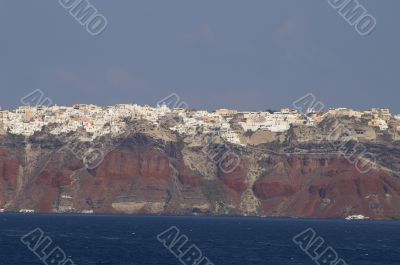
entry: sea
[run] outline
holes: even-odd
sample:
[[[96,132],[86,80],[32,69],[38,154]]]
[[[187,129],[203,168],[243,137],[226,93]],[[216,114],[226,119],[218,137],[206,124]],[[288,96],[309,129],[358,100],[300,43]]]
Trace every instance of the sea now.
[[[49,265],[53,264],[78,265],[100,264],[125,265],[180,265],[184,264],[217,265],[309,265],[318,264],[359,265],[400,265],[400,222],[392,221],[359,221],[237,217],[191,217],[108,215],[64,215],[20,214],[0,213],[0,265]],[[321,258],[324,253],[327,258]]]

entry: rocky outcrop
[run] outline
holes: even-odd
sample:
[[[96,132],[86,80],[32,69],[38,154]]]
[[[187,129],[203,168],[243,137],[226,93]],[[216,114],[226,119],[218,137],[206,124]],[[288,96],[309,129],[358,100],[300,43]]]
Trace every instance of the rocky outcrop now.
[[[0,209],[17,212],[23,209],[31,209],[42,213],[78,212],[144,214],[190,214],[280,216],[327,218],[344,218],[351,215],[360,214],[375,219],[400,218],[400,150],[396,142],[363,142],[377,158],[376,163],[368,172],[362,173],[351,160],[319,136],[304,136],[303,129],[292,129],[287,134],[257,133],[247,137],[254,145],[242,146],[227,145],[230,151],[240,158],[238,165],[232,170],[223,170],[222,162],[214,156],[210,157],[212,145],[207,145],[200,135],[192,139],[179,136],[160,128],[152,128],[136,125],[130,134],[114,139],[108,138],[97,139],[97,146],[109,146],[104,151],[104,159],[96,168],[87,168],[82,158],[76,153],[84,153],[85,145],[79,145],[82,150],[73,152],[64,146],[69,144],[65,135],[55,138],[43,132],[28,138],[7,134],[0,139]],[[308,129],[307,134],[315,134]]]

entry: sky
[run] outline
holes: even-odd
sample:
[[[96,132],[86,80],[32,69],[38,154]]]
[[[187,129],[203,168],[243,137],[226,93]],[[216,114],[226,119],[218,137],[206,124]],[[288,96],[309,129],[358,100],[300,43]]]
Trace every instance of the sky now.
[[[373,107],[389,107],[393,113],[400,113],[399,95],[400,67],[400,35],[399,24],[400,0],[365,0],[360,2],[377,21],[376,29],[368,36],[361,36],[328,4],[328,0],[167,0],[89,0],[108,21],[106,29],[99,36],[91,36],[57,0],[0,0],[0,106],[4,109],[11,109],[21,105],[21,98],[38,88],[57,105],[70,105],[78,103],[90,103],[102,105],[125,103],[147,104],[153,106],[160,100],[175,92],[190,108],[204,109],[231,108],[242,110],[261,110],[291,107],[293,102],[310,92],[327,107],[346,107],[364,110]]]

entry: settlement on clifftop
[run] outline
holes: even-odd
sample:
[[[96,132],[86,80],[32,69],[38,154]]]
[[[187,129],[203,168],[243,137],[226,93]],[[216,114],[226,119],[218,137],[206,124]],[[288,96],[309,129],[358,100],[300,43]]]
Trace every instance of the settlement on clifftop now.
[[[57,106],[46,107],[40,106],[21,106],[14,111],[0,110],[0,134],[9,133],[17,135],[31,136],[36,132],[40,132],[44,126],[52,125],[50,133],[56,135],[82,129],[91,134],[93,138],[107,134],[115,136],[121,134],[126,126],[127,119],[134,120],[146,120],[157,126],[167,119],[173,120],[173,123],[167,123],[168,128],[183,135],[193,135],[199,132],[204,133],[217,133],[226,141],[236,144],[245,145],[239,136],[246,132],[255,132],[259,130],[275,132],[283,132],[289,130],[292,125],[314,126],[321,122],[326,115],[337,116],[346,116],[367,119],[369,127],[374,127],[382,131],[388,130],[391,123],[395,130],[400,130],[400,115],[391,116],[389,109],[374,108],[368,111],[359,111],[343,108],[330,109],[325,112],[316,112],[310,108],[304,115],[296,110],[286,108],[279,111],[242,112],[228,109],[219,109],[212,112],[178,108],[171,109],[164,105],[155,107],[141,106],[134,104],[122,104],[105,107],[83,104],[76,104],[71,107]]]

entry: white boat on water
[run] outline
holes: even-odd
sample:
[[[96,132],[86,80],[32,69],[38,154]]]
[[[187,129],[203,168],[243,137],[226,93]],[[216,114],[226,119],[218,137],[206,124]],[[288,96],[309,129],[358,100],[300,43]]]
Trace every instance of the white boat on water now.
[[[362,215],[352,215],[347,217],[344,219],[349,220],[366,220],[370,218],[368,217],[366,217]]]
[[[33,213],[36,211],[32,209],[20,209],[19,212],[22,213]]]

